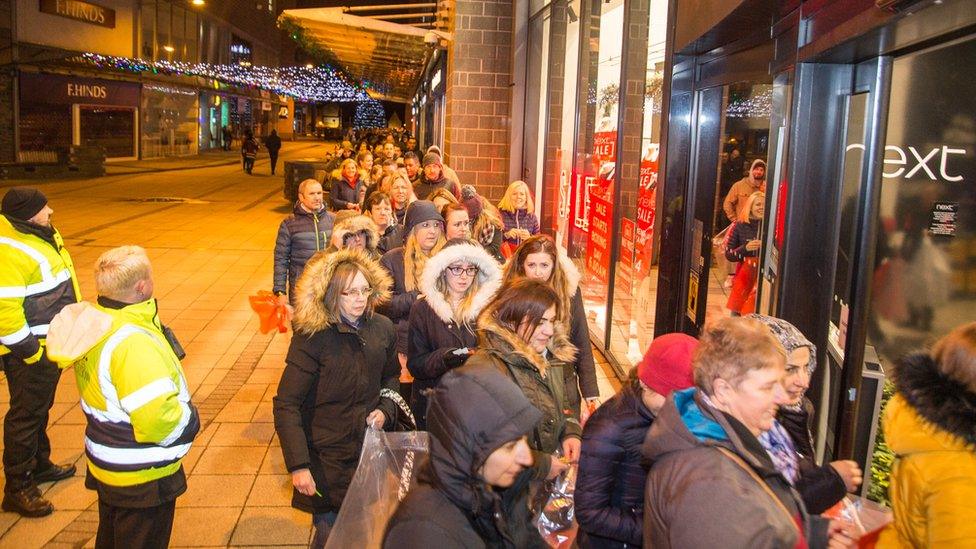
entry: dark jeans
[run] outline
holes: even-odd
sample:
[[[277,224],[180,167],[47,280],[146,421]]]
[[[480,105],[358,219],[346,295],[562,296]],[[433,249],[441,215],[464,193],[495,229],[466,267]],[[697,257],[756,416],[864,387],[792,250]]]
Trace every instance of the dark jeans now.
[[[116,549],[129,548],[152,549],[164,549],[168,547],[174,519],[175,499],[154,507],[142,508],[117,507],[99,500],[99,524],[95,544],[95,549]]]
[[[244,171],[249,174],[252,172],[255,161],[255,158],[251,158],[243,157],[243,163]]]
[[[273,153],[275,154],[269,154],[270,160],[270,166],[271,174],[274,175],[276,170],[276,167],[278,159],[278,153]]]
[[[337,512],[329,512],[325,513],[313,514],[313,525],[315,529],[310,548],[313,549],[323,549],[325,546],[332,528],[337,518]]]
[[[61,372],[57,365],[44,358],[36,364],[26,364],[21,360],[8,355],[5,359],[5,369],[10,397],[10,407],[4,419],[4,428],[3,439],[4,444],[3,457],[4,472],[8,479],[12,477],[21,476],[50,464],[50,442],[46,432],[49,416]]]

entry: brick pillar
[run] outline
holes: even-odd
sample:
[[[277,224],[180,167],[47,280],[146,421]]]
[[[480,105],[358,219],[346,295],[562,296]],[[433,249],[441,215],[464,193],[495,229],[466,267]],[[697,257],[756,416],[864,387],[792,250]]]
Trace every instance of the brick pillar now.
[[[563,131],[572,132],[574,128],[562,128],[564,101],[575,102],[575,96],[564,97],[564,86],[566,59],[567,11],[566,4],[562,2],[555,2],[551,5],[550,20],[550,35],[544,39],[549,40],[548,81],[548,121],[544,163],[542,209],[537,213],[540,219],[542,231],[552,235],[556,229],[557,221],[555,217],[561,179],[561,165],[560,154],[564,158],[572,156],[574,150],[560,151]]]
[[[14,135],[14,92],[15,88],[14,83],[15,71],[9,66],[0,70],[0,128],[6,129],[0,132],[0,162],[14,162],[16,158]],[[6,65],[12,63],[13,41],[13,14],[10,2],[0,2],[0,65]]]
[[[446,95],[446,134],[444,146],[447,163],[458,172],[462,184],[473,184],[481,194],[496,202],[501,197],[508,182],[509,150],[511,123],[512,44],[513,34],[513,2],[509,0],[458,0],[452,22],[453,42],[448,51]]]

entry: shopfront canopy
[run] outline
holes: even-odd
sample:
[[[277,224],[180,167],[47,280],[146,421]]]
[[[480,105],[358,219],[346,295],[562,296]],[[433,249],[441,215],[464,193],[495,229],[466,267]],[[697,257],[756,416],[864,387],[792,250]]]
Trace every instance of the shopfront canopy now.
[[[292,34],[310,53],[320,55],[343,70],[349,78],[364,83],[374,98],[396,101],[407,102],[412,98],[434,46],[445,44],[451,37],[442,30],[445,20],[445,0],[438,2],[375,6],[341,7],[285,10],[278,19],[282,27],[298,30]]]

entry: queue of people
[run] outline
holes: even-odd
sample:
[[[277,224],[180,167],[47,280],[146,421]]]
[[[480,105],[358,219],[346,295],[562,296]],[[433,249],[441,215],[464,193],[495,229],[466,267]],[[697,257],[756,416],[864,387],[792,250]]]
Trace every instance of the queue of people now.
[[[656,338],[620,392],[601,405],[577,270],[550,237],[539,234],[529,190],[522,181],[511,184],[498,208],[440,172],[418,176],[444,197],[442,205],[417,196],[408,175],[397,171],[367,185],[355,160],[346,159],[327,212],[322,184],[312,179],[302,183],[293,213],[280,224],[275,250],[274,290],[289,311],[294,331],[273,402],[274,421],[293,488],[292,506],[311,515],[314,547],[324,547],[355,473],[366,429],[423,429],[430,433],[430,456],[420,464],[419,479],[387,524],[383,547],[546,547],[532,520],[546,483],[577,467],[576,507],[580,547],[855,547],[859,536],[850,523],[820,516],[861,485],[863,474],[853,461],[816,462],[809,425],[814,406],[805,394],[817,363],[816,347],[789,322],[762,315],[726,318],[707,327],[699,339],[673,333]],[[74,366],[86,422],[87,486],[99,494],[98,547],[166,547],[171,532],[176,500],[187,488],[181,463],[201,426],[180,363],[182,348],[159,318],[150,262],[143,249],[129,245],[107,251],[95,262],[97,303],[82,302],[70,256],[50,221],[51,209],[39,190],[14,188],[3,197],[0,248],[10,261],[0,272],[0,333],[11,400],[4,427],[4,510],[41,517],[54,511],[36,485],[69,477],[75,467],[51,463],[45,425],[62,366]],[[975,489],[976,322],[956,328],[929,351],[901,360],[894,374],[896,393],[883,418],[886,436],[898,455],[891,482],[895,521],[881,536],[882,547],[965,546],[976,538],[965,508]],[[752,194],[741,210],[761,218]],[[736,252],[747,258],[749,236],[745,234]],[[7,295],[23,285],[26,295]]]

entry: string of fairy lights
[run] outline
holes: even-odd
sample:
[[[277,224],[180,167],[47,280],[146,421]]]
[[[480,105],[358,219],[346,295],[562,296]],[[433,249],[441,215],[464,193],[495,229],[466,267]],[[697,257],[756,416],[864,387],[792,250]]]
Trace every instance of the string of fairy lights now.
[[[80,55],[81,61],[99,68],[126,72],[201,77],[240,87],[261,89],[292,97],[301,101],[374,103],[365,86],[349,83],[336,69],[326,66],[284,67],[279,68],[236,64],[189,63],[170,61],[150,61],[90,53]]]

